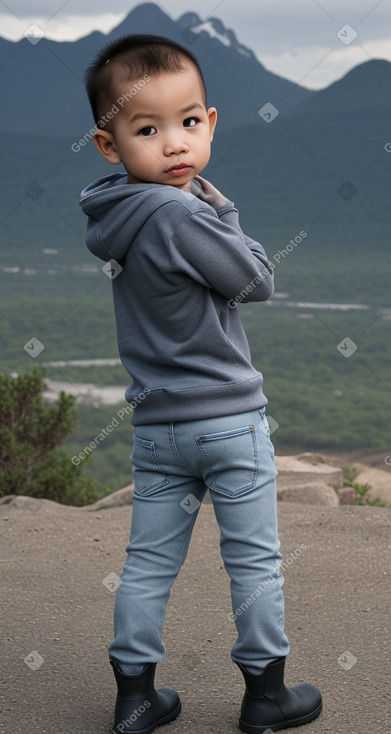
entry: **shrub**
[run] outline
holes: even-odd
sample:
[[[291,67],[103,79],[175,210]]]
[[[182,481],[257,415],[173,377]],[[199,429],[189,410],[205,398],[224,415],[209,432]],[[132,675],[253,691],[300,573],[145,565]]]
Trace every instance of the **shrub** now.
[[[74,397],[63,392],[55,403],[48,405],[43,401],[43,392],[45,388],[42,371],[35,367],[31,372],[15,377],[0,372],[0,496],[14,494],[50,499],[64,504],[83,505],[95,501],[98,497],[93,479],[81,477],[82,466],[74,466],[66,454],[58,447],[71,432],[78,421]]]

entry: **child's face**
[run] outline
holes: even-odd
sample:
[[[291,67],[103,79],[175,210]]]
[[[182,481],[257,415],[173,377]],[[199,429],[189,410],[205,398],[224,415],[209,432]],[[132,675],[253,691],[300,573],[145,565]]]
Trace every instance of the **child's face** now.
[[[106,159],[115,164],[122,162],[128,174],[128,183],[155,183],[171,185],[184,190],[190,190],[190,182],[207,164],[210,157],[212,140],[217,118],[216,108],[205,109],[203,98],[203,91],[196,69],[189,63],[185,71],[174,73],[163,72],[151,78],[123,107],[114,117],[111,124],[111,132],[104,130],[97,130],[94,135],[94,142],[99,151]],[[125,95],[134,84],[130,83],[127,87],[118,89],[118,97]],[[172,172],[172,167],[185,164],[181,171]]]

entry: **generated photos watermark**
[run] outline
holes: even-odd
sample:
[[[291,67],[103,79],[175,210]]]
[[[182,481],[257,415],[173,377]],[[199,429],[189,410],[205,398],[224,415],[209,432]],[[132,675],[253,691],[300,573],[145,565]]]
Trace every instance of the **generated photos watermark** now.
[[[146,388],[126,406],[117,411],[116,415],[112,419],[105,428],[102,428],[95,438],[78,454],[74,455],[71,460],[74,465],[78,465],[90,455],[94,449],[98,447],[113,431],[117,427],[120,425],[119,420],[123,420],[128,415],[133,413],[134,408],[142,402],[145,398],[151,392],[149,388]]]
[[[41,666],[44,662],[44,658],[40,655],[38,651],[34,650],[27,655],[24,659],[25,664],[32,670],[36,670],[41,667]]]
[[[123,719],[120,723],[116,724],[116,729],[121,732],[123,732],[127,729],[131,727],[131,725],[135,723],[140,716],[151,706],[151,703],[147,698],[138,708],[133,710],[133,713],[129,715],[128,719]]]
[[[228,619],[234,623],[238,617],[242,616],[253,603],[275,582],[276,578],[282,577],[281,570],[288,566],[292,565],[296,559],[300,557],[308,548],[302,543],[295,551],[291,552],[287,558],[278,566],[277,566],[264,582],[260,583],[246,599],[243,603],[232,612],[228,614]]]
[[[356,352],[358,348],[357,344],[349,337],[345,337],[337,346],[337,350],[346,358],[348,358]]]
[[[188,514],[192,514],[199,508],[201,504],[199,500],[192,494],[190,493],[181,501],[180,505]]]
[[[346,650],[338,657],[337,661],[341,668],[347,671],[351,670],[357,662],[357,659],[350,651]]]
[[[123,269],[121,265],[114,259],[110,259],[102,268],[103,273],[111,280],[113,280],[121,273]]]
[[[114,593],[118,588],[122,582],[119,576],[114,572],[109,572],[102,581],[102,583],[110,593]]]
[[[36,337],[32,337],[29,341],[24,344],[24,349],[29,356],[34,359],[40,355],[44,350],[44,344]]]
[[[123,108],[126,102],[130,100],[149,82],[151,78],[149,75],[145,74],[143,78],[136,83],[124,94],[119,96],[108,112],[104,115],[102,115],[97,124],[90,129],[79,141],[72,143],[71,148],[73,152],[77,153],[91,141],[95,132],[99,129],[104,129]]]
[[[237,304],[243,302],[251,292],[253,292],[259,284],[263,281],[265,277],[269,276],[276,266],[273,262],[269,261],[267,266],[265,265],[261,272],[256,275],[234,298],[228,301],[228,307],[232,309],[236,308]],[[290,240],[286,247],[280,250],[273,255],[273,259],[277,265],[291,253],[308,235],[307,231],[302,230],[295,238]]]

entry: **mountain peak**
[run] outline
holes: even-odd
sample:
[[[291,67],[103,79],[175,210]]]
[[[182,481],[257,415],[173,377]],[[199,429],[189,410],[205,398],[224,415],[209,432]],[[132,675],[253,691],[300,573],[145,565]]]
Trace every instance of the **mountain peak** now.
[[[194,26],[201,23],[202,22],[200,17],[197,13],[193,12],[188,12],[184,14],[178,19],[178,23],[183,26],[187,27],[192,26]]]
[[[253,52],[248,48],[239,43],[234,32],[230,29],[226,28],[220,19],[212,17],[204,21],[195,13],[189,11],[179,18],[178,23],[184,26],[193,33],[197,35],[207,34],[211,38],[218,40],[225,47],[230,47],[239,53],[249,58],[255,58]]]
[[[335,84],[341,81],[346,80],[350,81],[355,79],[366,80],[369,82],[373,81],[375,75],[387,82],[391,76],[391,62],[385,59],[379,58],[374,58],[369,60],[366,60],[351,69],[343,76],[341,80],[337,80]],[[384,79],[384,75],[388,76],[388,80]]]
[[[130,11],[129,10],[128,16],[131,15],[136,16],[141,13],[144,15],[147,14],[154,14],[154,15],[158,14],[165,15],[164,13],[156,3],[150,2],[145,2],[147,3],[142,3],[136,6]]]
[[[342,78],[334,82],[328,88],[317,91],[313,96],[313,101],[316,105],[318,99],[324,101],[340,111],[351,108],[364,109],[368,108],[368,99],[371,99],[371,105],[376,105],[378,110],[388,106],[391,88],[391,63],[383,59],[373,59],[363,62],[347,72]],[[308,105],[311,105],[311,99],[308,99]]]
[[[139,4],[129,12],[120,25],[113,30],[110,35],[116,35],[136,33],[151,33],[155,35],[165,35],[167,21],[171,26],[172,22],[167,15],[163,12],[159,6],[151,2]],[[159,27],[162,27],[163,33],[159,32]],[[140,26],[144,27],[142,31],[138,30]]]

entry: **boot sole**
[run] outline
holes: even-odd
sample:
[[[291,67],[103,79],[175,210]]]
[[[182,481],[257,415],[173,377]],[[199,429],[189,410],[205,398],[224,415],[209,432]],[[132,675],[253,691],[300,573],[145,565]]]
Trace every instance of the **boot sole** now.
[[[239,720],[239,728],[247,734],[261,734],[267,732],[273,732],[292,727],[303,725],[312,721],[319,716],[322,709],[322,701],[313,712],[302,717],[279,723],[259,726],[248,724],[240,719]]]
[[[179,714],[181,710],[181,703],[180,701],[175,710],[169,714],[163,717],[149,727],[142,729],[127,731],[120,732],[114,728],[112,731],[112,734],[150,734],[158,727],[162,725],[167,724],[176,719]]]

